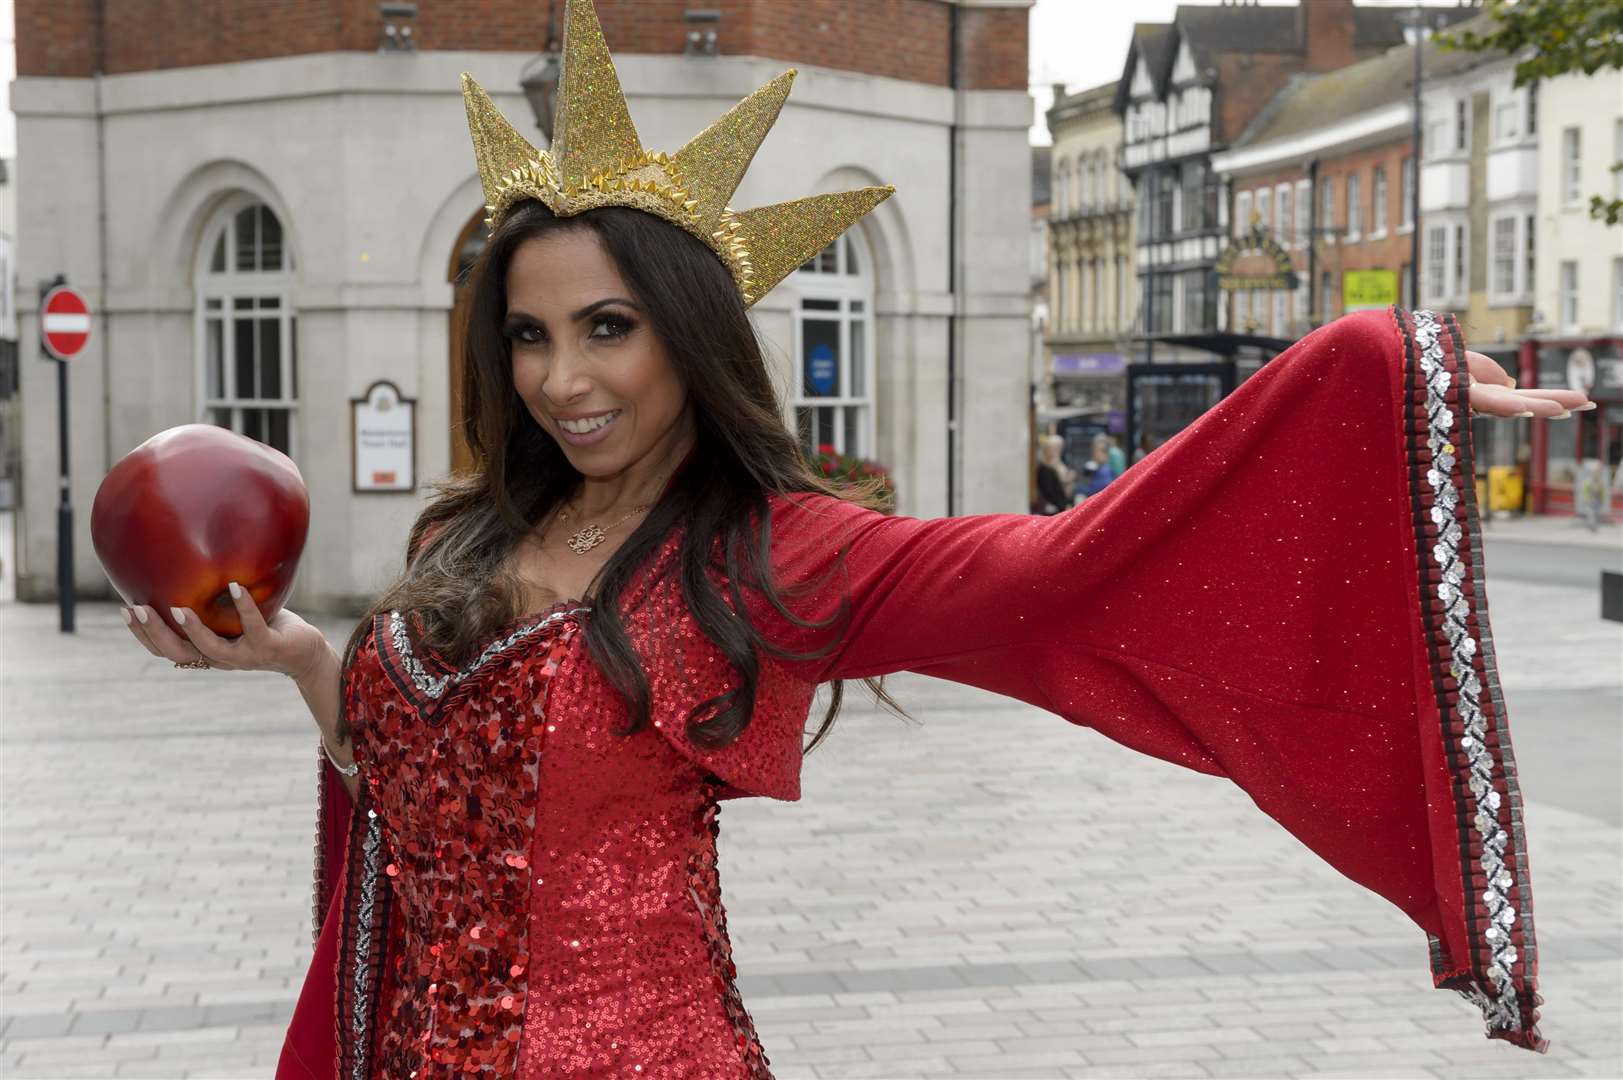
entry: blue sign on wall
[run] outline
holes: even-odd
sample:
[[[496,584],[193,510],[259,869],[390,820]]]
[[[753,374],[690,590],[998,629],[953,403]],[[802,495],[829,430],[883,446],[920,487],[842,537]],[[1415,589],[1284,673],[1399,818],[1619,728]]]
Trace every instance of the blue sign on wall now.
[[[807,382],[818,395],[829,395],[834,394],[837,380],[837,369],[834,351],[831,346],[825,343],[820,343],[812,348],[806,360],[806,374]]]

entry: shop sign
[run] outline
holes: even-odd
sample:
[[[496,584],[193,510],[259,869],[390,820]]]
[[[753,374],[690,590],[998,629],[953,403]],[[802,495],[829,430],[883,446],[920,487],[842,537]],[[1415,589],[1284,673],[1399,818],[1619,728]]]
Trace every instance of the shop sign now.
[[[1399,281],[1397,272],[1390,270],[1363,270],[1359,271],[1346,271],[1343,275],[1343,304],[1345,312],[1388,308],[1399,302]]]
[[[1289,291],[1297,288],[1298,282],[1289,254],[1259,225],[1249,233],[1235,237],[1219,255],[1215,267],[1219,289],[1227,291]]]
[[[403,397],[393,382],[382,380],[373,384],[363,397],[351,399],[352,413],[352,443],[353,489],[356,493],[375,492],[409,492],[415,489],[414,459],[415,443],[415,400]]]
[[[834,394],[837,377],[836,357],[833,350],[827,343],[818,343],[810,352],[806,360],[806,380],[817,395],[827,396]]]
[[[1623,402],[1623,341],[1602,339],[1574,348],[1544,345],[1540,347],[1538,357],[1538,385],[1543,388],[1572,389],[1582,391],[1596,401]]]
[[[1119,354],[1055,354],[1053,358],[1053,371],[1054,375],[1079,376],[1121,375],[1125,367],[1125,359]]]

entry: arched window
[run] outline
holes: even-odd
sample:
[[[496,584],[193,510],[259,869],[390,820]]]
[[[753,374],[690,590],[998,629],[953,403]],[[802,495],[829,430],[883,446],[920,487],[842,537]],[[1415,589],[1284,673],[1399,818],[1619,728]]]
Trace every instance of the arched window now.
[[[811,453],[827,445],[842,453],[869,458],[874,444],[872,293],[871,261],[858,236],[848,232],[798,269],[793,283],[799,293],[794,332],[793,414],[801,443]]]
[[[295,457],[293,413],[297,406],[296,321],[289,300],[293,267],[292,253],[286,249],[281,223],[268,207],[243,195],[226,202],[204,230],[196,272],[196,394],[199,420],[237,431]]]

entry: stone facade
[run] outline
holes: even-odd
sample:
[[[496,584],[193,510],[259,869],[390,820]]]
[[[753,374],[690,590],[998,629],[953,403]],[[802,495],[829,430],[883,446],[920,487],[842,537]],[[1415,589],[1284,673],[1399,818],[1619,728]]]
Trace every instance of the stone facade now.
[[[148,35],[147,53],[108,26],[104,76],[91,78],[96,52],[52,20],[76,10],[52,0],[21,0],[17,44],[25,71],[14,86],[24,180],[19,189],[21,280],[64,273],[89,295],[97,315],[90,348],[70,371],[76,571],[83,595],[109,595],[87,537],[90,499],[109,466],[154,432],[233,408],[211,390],[212,300],[276,300],[272,311],[254,310],[255,347],[284,361],[277,415],[312,494],[312,531],[292,603],[305,610],[354,608],[396,572],[407,527],[453,459],[451,380],[453,273],[483,211],[457,77],[471,71],[523,132],[536,131],[518,80],[545,37],[532,4],[483,4],[494,25],[523,8],[525,35],[453,37],[459,4],[419,2],[417,52],[378,52],[375,4],[220,5],[207,65],[183,33]],[[742,207],[868,184],[893,183],[899,192],[852,231],[845,274],[795,273],[752,310],[787,403],[799,386],[810,300],[835,296],[860,324],[869,383],[852,416],[855,447],[893,469],[903,512],[931,516],[947,510],[947,349],[956,310],[959,414],[955,492],[959,511],[1022,511],[1027,418],[1030,296],[1024,278],[1029,208],[1007,194],[1028,190],[1031,101],[1024,84],[1026,0],[967,0],[960,6],[963,91],[943,86],[945,64],[914,59],[905,79],[862,69],[946,36],[893,23],[867,60],[824,48],[870,8],[946,27],[952,6],[936,1],[826,3],[753,55],[727,55],[732,34],[757,33],[776,9],[770,4],[722,4],[721,57],[680,56],[674,39],[657,51],[628,50],[617,36],[643,12],[650,32],[681,5],[600,1],[603,23],[644,145],[672,151],[749,93],[807,55],[850,61],[838,66],[802,65],[793,94],[733,202]],[[23,498],[18,530],[19,597],[39,600],[54,595],[56,445],[54,372],[41,363],[23,367]],[[416,400],[416,491],[357,494],[351,481],[350,402],[381,378]],[[253,229],[262,254],[275,242],[275,269],[250,276],[213,271],[216,240]],[[956,115],[959,169],[956,303],[949,275],[949,144]],[[141,8],[161,27],[174,6],[133,2],[105,7],[119,21]],[[22,289],[21,337],[38,336],[31,285]],[[253,59],[241,50],[274,43],[282,54]]]

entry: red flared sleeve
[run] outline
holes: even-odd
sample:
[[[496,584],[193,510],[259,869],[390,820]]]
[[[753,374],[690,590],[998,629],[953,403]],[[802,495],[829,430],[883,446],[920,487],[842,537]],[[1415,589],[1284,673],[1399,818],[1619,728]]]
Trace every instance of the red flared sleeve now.
[[[1261,808],[1344,874],[1392,901],[1429,935],[1435,984],[1461,991],[1483,1008],[1489,1035],[1537,1050],[1534,935],[1520,801],[1488,621],[1474,489],[1462,340],[1451,318],[1393,310],[1346,316],[1294,345],[1197,421],[1083,505],[1057,516],[991,515],[929,521],[881,515],[823,496],[780,497],[772,513],[773,562],[781,583],[813,590],[790,607],[809,618],[831,618],[846,595],[849,614],[834,650],[807,668],[819,681],[910,670],[982,687],[1044,708],[1140,751],[1236,782]],[[811,648],[828,637],[759,611],[763,631],[789,648]]]

